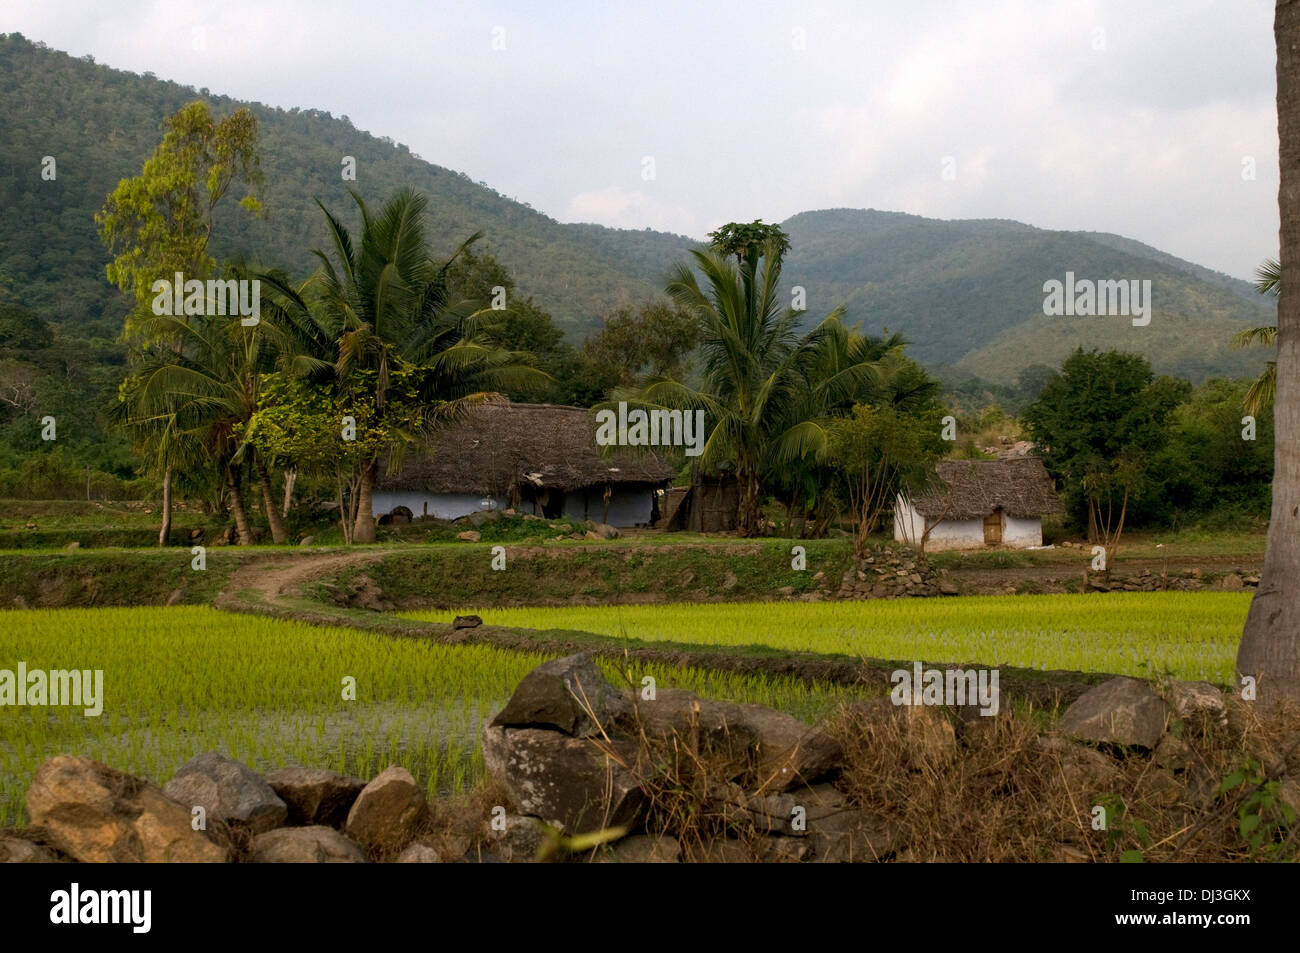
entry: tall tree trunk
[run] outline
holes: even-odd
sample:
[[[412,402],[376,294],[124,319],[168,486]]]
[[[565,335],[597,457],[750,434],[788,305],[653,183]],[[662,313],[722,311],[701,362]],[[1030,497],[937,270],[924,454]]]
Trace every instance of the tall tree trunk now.
[[[1267,707],[1283,701],[1300,702],[1300,537],[1300,1],[1279,0],[1275,13],[1276,65],[1280,180],[1279,192],[1281,291],[1278,301],[1277,388],[1274,407],[1275,451],[1272,505],[1263,573],[1247,617],[1237,659],[1238,674],[1256,679],[1258,702]]]
[[[251,545],[254,541],[243,498],[242,473],[239,465],[227,467],[230,509],[236,523],[237,539],[238,545]]]
[[[755,537],[761,535],[761,515],[759,503],[760,486],[756,473],[746,464],[738,463],[736,471],[739,497],[738,514],[738,530],[743,537]]]
[[[170,545],[170,535],[172,523],[172,471],[169,466],[164,472],[162,486],[163,495],[162,502],[161,526],[159,534],[158,544],[161,548]]]
[[[376,538],[375,521],[373,511],[372,497],[377,469],[377,461],[371,460],[363,468],[359,485],[353,541],[357,543],[374,543]]]
[[[284,497],[282,515],[286,518],[288,517],[291,509],[294,488],[296,481],[297,472],[296,467],[284,470]]]
[[[264,508],[266,512],[273,542],[277,544],[285,544],[288,539],[287,529],[281,512],[276,506],[273,498],[274,494],[269,472],[265,464],[259,457],[255,464],[262,492]]]

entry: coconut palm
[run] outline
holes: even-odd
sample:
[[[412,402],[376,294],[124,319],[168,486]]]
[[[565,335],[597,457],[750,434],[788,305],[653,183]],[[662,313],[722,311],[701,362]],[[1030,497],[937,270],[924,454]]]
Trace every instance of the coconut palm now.
[[[1276,361],[1268,361],[1263,372],[1252,383],[1243,398],[1243,408],[1248,414],[1255,415],[1273,403],[1276,391]],[[1255,287],[1260,294],[1275,298],[1279,297],[1281,289],[1281,269],[1278,260],[1268,259],[1257,269]],[[1233,337],[1233,344],[1238,347],[1257,345],[1276,347],[1277,326],[1262,326],[1243,330]]]
[[[785,306],[780,281],[784,236],[777,231],[729,248],[715,232],[715,247],[691,252],[704,284],[685,263],[673,269],[667,288],[670,297],[700,321],[703,380],[697,388],[666,378],[649,383],[638,395],[641,406],[706,411],[706,437],[699,464],[707,470],[731,465],[739,484],[738,524],[742,534],[753,537],[762,531],[760,507],[764,478],[775,470],[824,451],[827,441],[826,418],[865,386],[879,380],[876,362],[862,360],[855,342],[840,320],[844,309],[838,307],[810,332],[799,334],[801,314]]]
[[[470,236],[446,262],[432,259],[425,230],[426,197],[411,189],[400,189],[374,214],[355,191],[351,192],[362,219],[359,247],[345,225],[318,201],[326,217],[333,253],[315,250],[321,264],[311,283],[316,296],[288,295],[286,286],[276,288],[284,312],[310,338],[321,328],[328,329],[334,340],[333,372],[343,382],[355,371],[373,373],[373,423],[384,425],[392,374],[399,365],[420,367],[419,399],[431,421],[446,421],[498,391],[549,379],[528,364],[529,355],[492,346],[487,333],[494,313],[471,302],[452,302],[449,291],[450,268],[480,235]],[[365,460],[360,475],[353,540],[373,543],[376,534],[371,498],[378,473],[379,455]],[[388,454],[390,468],[399,467],[403,449],[417,435],[395,428]]]

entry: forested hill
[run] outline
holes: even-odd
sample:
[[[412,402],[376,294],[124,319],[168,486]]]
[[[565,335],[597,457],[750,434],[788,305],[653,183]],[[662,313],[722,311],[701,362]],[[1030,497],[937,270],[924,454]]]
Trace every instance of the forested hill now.
[[[852,316],[868,316],[871,327],[903,332],[912,343],[908,353],[929,366],[948,365],[987,380],[1013,382],[1018,371],[1029,364],[1057,365],[1077,346],[1121,349],[1145,354],[1157,370],[1199,380],[1214,375],[1240,376],[1259,372],[1260,353],[1230,347],[1231,336],[1243,326],[1276,323],[1275,306],[1255,293],[1251,284],[1186,262],[1130,239],[1111,234],[1044,230],[1006,219],[942,221],[894,212],[841,209],[801,213],[783,223],[793,243],[786,270],[790,281],[804,285],[811,313],[819,316],[835,304],[846,303]],[[1044,281],[1064,280],[1068,270],[1079,279],[1151,279],[1153,307],[1150,325],[1136,328],[1127,317],[1048,317],[1043,314]]]
[[[463,175],[422,160],[403,145],[355,129],[348,119],[309,109],[287,111],[244,102],[152,77],[111,69],[14,36],[0,37],[0,266],[0,285],[59,324],[106,321],[94,330],[107,337],[119,330],[124,304],[106,291],[106,260],[92,217],[121,178],[136,175],[160,140],[162,120],[188,102],[203,97],[219,116],[247,104],[259,117],[263,158],[265,219],[253,220],[232,202],[218,221],[217,257],[236,255],[306,275],[317,264],[310,249],[327,245],[323,218],[312,197],[354,219],[348,187],[377,202],[405,184],[426,192],[439,241],[448,252],[476,230],[486,233],[481,246],[509,267],[519,293],[533,296],[567,330],[581,335],[615,305],[638,302],[659,292],[669,263],[682,258],[692,240],[662,233],[562,224]],[[357,159],[356,182],[344,182],[341,172],[343,155]],[[41,180],[41,161],[48,154],[57,160],[57,179]]]
[[[956,371],[1008,383],[1028,364],[1057,365],[1075,346],[1115,347],[1147,355],[1157,370],[1199,380],[1212,375],[1253,376],[1263,363],[1262,351],[1231,349],[1230,336],[1243,326],[1273,323],[1276,310],[1243,283],[1117,235],[1043,230],[1006,220],[942,221],[889,212],[841,209],[799,213],[783,223],[793,240],[785,281],[806,287],[811,320],[840,302],[874,334],[884,326],[907,335],[912,356],[932,366],[955,365]],[[670,264],[684,259],[692,239],[660,232],[560,223],[461,174],[426,162],[401,145],[355,129],[348,119],[309,109],[286,111],[249,103],[261,120],[266,217],[256,221],[229,203],[214,253],[287,268],[303,276],[316,264],[309,250],[326,244],[322,217],[312,198],[350,214],[349,185],[374,201],[407,184],[428,194],[435,233],[446,251],[475,231],[485,232],[483,244],[511,271],[520,294],[533,296],[573,338],[580,338],[613,308],[658,294]],[[114,338],[125,306],[104,282],[105,257],[92,217],[120,178],[136,174],[160,139],[162,119],[201,95],[220,115],[246,104],[202,90],[97,65],[13,36],[0,38],[0,298],[20,301],[87,337]],[[1124,317],[1044,317],[1042,283],[1069,270],[1081,278],[1152,279],[1155,310],[1149,327],[1135,327]],[[345,154],[357,158],[357,182],[344,182],[339,172]],[[57,160],[57,179],[41,180],[41,159],[49,154]]]

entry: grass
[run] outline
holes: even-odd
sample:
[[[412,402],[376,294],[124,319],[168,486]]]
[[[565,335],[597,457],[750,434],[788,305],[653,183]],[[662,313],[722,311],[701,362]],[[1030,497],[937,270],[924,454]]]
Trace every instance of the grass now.
[[[36,766],[55,753],[75,752],[164,784],[190,756],[215,749],[264,772],[289,764],[331,768],[369,779],[392,762],[405,766],[434,794],[459,793],[471,788],[484,775],[479,740],[482,723],[503,705],[521,678],[548,656],[479,646],[446,646],[355,631],[225,613],[201,607],[36,610],[0,612],[0,668],[57,669],[103,669],[105,704],[100,717],[85,717],[80,707],[0,707],[0,828],[24,821],[23,797]],[[651,665],[631,673],[636,682],[651,674],[660,686],[692,689],[703,696],[767,704],[813,721],[853,692],[786,679]],[[356,679],[356,701],[343,700],[344,677]]]
[[[1113,673],[1152,677],[1168,673],[1180,678],[1231,684],[1237,647],[1251,596],[1247,593],[1142,592],[1082,595],[1036,595],[802,603],[732,603],[461,610],[480,614],[487,624],[545,629],[577,629],[614,637],[738,647],[760,645],[782,650],[889,659]],[[444,613],[412,612],[406,617],[445,622]]]

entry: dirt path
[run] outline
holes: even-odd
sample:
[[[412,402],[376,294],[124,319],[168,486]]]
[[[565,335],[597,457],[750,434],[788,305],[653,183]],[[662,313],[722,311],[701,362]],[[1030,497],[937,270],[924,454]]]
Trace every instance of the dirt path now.
[[[281,597],[302,589],[307,584],[327,576],[335,576],[348,568],[363,568],[381,561],[389,554],[384,549],[338,554],[281,554],[251,561],[239,567],[230,578],[226,591],[217,601],[219,609],[223,600],[242,599],[244,593],[251,593],[256,599],[272,605],[280,603]]]

